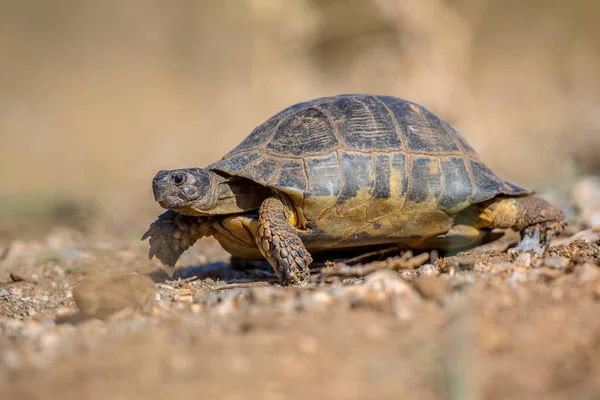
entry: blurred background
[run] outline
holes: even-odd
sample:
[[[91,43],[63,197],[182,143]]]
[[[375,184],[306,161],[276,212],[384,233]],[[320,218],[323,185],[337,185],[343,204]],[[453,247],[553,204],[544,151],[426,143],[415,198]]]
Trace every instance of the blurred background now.
[[[455,124],[491,167],[506,177],[542,191],[567,192],[579,176],[600,173],[600,3],[593,0],[291,0],[132,0],[76,1],[0,0],[0,232],[20,225],[55,219],[87,227],[91,217],[123,226],[144,227],[160,210],[152,198],[151,182],[156,170],[208,165],[238,143],[258,124],[290,104],[316,97],[355,92],[392,95],[415,101]]]

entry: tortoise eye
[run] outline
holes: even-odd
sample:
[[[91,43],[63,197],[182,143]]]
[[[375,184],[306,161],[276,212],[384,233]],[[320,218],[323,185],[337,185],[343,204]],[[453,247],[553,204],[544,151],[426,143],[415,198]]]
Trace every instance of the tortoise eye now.
[[[171,178],[174,185],[179,185],[183,184],[186,180],[186,175],[182,173],[175,173],[177,174],[173,174]]]

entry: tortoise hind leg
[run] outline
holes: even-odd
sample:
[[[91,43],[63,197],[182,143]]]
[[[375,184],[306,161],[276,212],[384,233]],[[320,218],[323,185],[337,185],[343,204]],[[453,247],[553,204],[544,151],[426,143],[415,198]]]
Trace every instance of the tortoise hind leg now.
[[[259,210],[258,229],[256,240],[257,245],[263,255],[274,269],[279,280],[285,284],[301,284],[306,282],[310,276],[308,267],[312,260],[302,241],[296,232],[291,222],[294,214],[289,203],[277,196],[271,196],[264,200]]]
[[[537,254],[541,254],[549,248],[551,239],[561,233],[566,225],[565,216],[559,208],[540,198],[533,197],[505,198],[499,197],[478,205],[480,211],[476,225],[482,227],[506,229],[510,228],[521,233],[521,239],[515,250],[519,252],[534,250]]]

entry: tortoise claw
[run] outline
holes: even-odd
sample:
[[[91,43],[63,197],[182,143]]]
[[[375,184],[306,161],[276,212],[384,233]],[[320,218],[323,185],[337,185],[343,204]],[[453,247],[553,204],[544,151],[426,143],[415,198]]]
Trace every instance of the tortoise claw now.
[[[539,230],[534,230],[531,232],[524,232],[522,236],[521,241],[513,248],[513,252],[519,253],[528,251],[533,250],[535,254],[539,256],[543,254],[547,245],[541,246],[541,235]]]
[[[564,229],[564,223],[560,222],[552,221],[551,222],[535,224],[524,229],[521,234],[521,241],[511,250],[514,252],[524,252],[533,250],[536,255],[540,256],[550,248],[552,238],[561,233]]]
[[[157,229],[154,223],[150,225],[150,227],[143,235],[141,238],[141,241],[144,241],[154,234],[156,233]]]

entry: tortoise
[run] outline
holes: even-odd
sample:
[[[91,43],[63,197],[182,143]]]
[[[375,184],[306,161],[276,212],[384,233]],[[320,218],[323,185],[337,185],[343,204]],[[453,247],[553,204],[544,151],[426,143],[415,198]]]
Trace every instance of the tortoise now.
[[[213,235],[232,256],[244,259],[267,259],[282,284],[302,284],[308,280],[311,254],[392,245],[413,249],[437,248],[441,250],[472,246],[484,242],[494,228],[517,230],[522,237],[515,250],[543,252],[550,245],[550,240],[565,228],[565,217],[559,208],[536,196],[534,192],[502,178],[485,165],[476,152],[453,126],[418,104],[395,97],[360,94],[348,94],[315,99],[288,107],[257,127],[236,147],[219,160],[205,168],[193,168],[159,171],[153,179],[154,197],[162,207],[169,210],[158,217],[141,239],[150,239],[149,257],[157,256],[171,277],[175,263],[182,253],[201,237]]]

